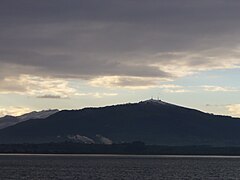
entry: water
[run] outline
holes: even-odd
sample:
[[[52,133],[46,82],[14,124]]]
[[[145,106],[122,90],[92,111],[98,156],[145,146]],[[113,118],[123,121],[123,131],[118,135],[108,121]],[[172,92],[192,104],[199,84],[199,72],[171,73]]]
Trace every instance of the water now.
[[[49,179],[54,180],[110,180],[141,180],[176,179],[211,179],[215,180],[224,179],[240,179],[240,157],[230,157],[184,156],[139,156],[89,155],[0,155],[0,180],[45,180]]]

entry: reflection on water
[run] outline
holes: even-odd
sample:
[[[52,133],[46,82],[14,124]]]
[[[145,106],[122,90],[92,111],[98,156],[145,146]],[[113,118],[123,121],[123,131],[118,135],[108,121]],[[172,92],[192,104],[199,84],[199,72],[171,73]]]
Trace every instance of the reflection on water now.
[[[153,179],[153,180],[162,179],[217,179],[215,180],[224,179],[240,179],[240,157],[223,157],[179,156],[122,156],[114,155],[110,156],[106,155],[105,156],[99,155],[0,155],[0,179],[7,180],[13,179],[19,180],[23,179],[32,180],[39,179],[43,180],[47,179],[92,180],[112,180],[116,179],[131,180],[137,179],[138,180],[144,179],[148,180]]]

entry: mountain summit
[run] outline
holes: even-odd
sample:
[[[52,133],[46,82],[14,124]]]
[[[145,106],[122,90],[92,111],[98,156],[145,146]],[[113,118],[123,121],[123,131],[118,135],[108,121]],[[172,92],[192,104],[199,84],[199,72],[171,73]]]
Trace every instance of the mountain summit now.
[[[240,145],[240,119],[226,116],[221,116],[205,113],[200,111],[171,104],[158,100],[151,99],[146,101],[142,101],[138,103],[132,103],[96,108],[86,108],[79,110],[67,110],[58,112],[42,120],[36,119],[26,121],[4,129],[0,130],[0,143],[30,143],[51,142],[74,141],[82,143],[116,143],[137,141],[141,141],[147,144],[170,145]]]

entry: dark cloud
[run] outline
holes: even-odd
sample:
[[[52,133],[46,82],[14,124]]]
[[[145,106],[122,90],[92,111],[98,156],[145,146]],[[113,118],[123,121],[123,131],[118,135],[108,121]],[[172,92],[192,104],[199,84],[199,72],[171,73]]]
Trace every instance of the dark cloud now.
[[[89,79],[101,76],[124,76],[170,78],[177,75],[173,72],[165,70],[167,65],[186,66],[192,67],[207,66],[211,67],[222,63],[225,68],[222,56],[238,46],[240,27],[240,2],[235,0],[204,0],[200,1],[190,0],[120,0],[40,0],[2,0],[0,8],[0,72],[4,71],[3,67],[7,67],[11,70],[11,74],[30,74]],[[166,52],[186,52],[190,54],[199,53],[199,56],[190,57],[186,54],[178,55],[167,54]],[[225,52],[217,51],[210,55],[202,51],[216,49],[225,49]],[[228,57],[239,56],[232,52]],[[8,72],[0,74],[3,78]],[[166,54],[158,56],[158,52]]]
[[[63,97],[56,95],[44,95],[42,96],[37,96],[37,98],[48,99],[60,99]]]

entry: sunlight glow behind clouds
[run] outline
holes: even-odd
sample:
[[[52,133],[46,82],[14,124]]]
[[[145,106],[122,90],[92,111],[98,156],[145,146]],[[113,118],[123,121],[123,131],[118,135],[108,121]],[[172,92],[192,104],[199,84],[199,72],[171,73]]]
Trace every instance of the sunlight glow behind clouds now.
[[[115,93],[107,93],[91,92],[93,93],[85,92],[80,92],[76,89],[72,87],[70,87],[69,82],[65,79],[61,79],[46,77],[34,76],[28,75],[24,74],[26,75],[21,75],[18,77],[11,77],[5,78],[2,82],[1,80],[0,89],[0,94],[17,94],[27,96],[31,96],[44,99],[53,99],[70,98],[74,96],[87,96],[91,97],[102,98],[106,96],[116,96],[119,94]]]
[[[22,115],[23,114],[28,113],[32,111],[32,109],[24,107],[15,107],[12,106],[8,107],[0,107],[0,117],[7,115],[18,116]]]
[[[231,115],[236,116],[238,116],[239,118],[240,114],[240,104],[234,104],[226,106]]]
[[[1,82],[0,89],[0,93],[7,94],[15,93],[17,94],[31,96],[44,98],[43,97],[49,98],[47,97],[58,98],[68,98],[76,93],[76,90],[70,87],[69,86],[67,81],[65,80],[53,78],[45,78],[37,76],[25,75],[21,75],[18,77],[10,77],[6,78]]]

